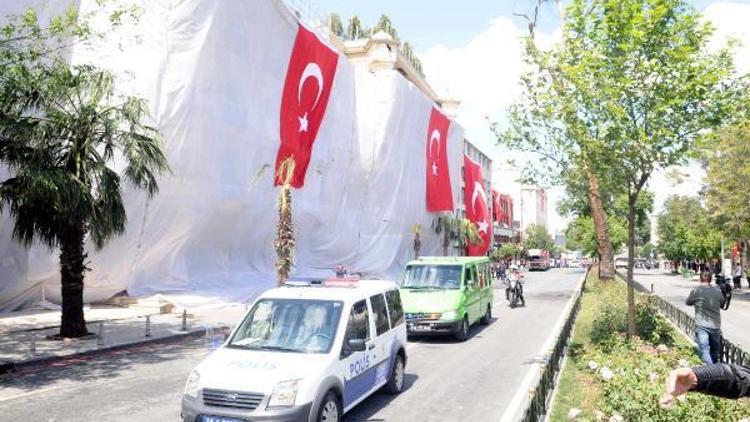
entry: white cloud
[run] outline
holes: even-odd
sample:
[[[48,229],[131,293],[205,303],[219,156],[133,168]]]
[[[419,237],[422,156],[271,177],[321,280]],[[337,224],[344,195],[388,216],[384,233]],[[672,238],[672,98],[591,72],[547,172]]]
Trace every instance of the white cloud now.
[[[462,103],[457,120],[466,130],[467,137],[491,155],[495,161],[511,157],[523,163],[521,156],[496,148],[486,120],[487,115],[492,121],[505,122],[506,109],[512,104],[519,94],[518,80],[523,67],[521,38],[527,34],[525,22],[504,17],[500,17],[492,20],[486,29],[465,45],[451,48],[438,44],[419,56],[423,61],[428,81],[439,93],[460,99]],[[739,39],[743,45],[735,53],[737,69],[741,72],[750,72],[750,26],[747,22],[750,12],[750,2],[719,1],[711,4],[703,12],[714,24],[716,31],[712,44],[713,49],[724,44],[728,36]],[[665,178],[663,172],[655,175],[650,185],[656,194],[656,211],[660,210],[664,199],[672,193],[688,194],[697,192],[702,182],[702,174],[695,165],[680,169],[691,177],[684,183],[675,185]],[[553,189],[550,193],[550,225],[553,230],[565,228],[566,220],[556,214],[554,207],[563,193],[560,189]],[[550,46],[559,36],[559,31],[554,34],[544,33],[537,34],[537,41],[543,46]]]
[[[711,44],[713,48],[724,46],[729,38],[734,38],[740,41],[741,45],[735,52],[735,62],[737,69],[740,73],[746,73],[750,72],[750,25],[748,25],[748,19],[750,19],[750,3],[746,2],[735,2],[721,1],[710,4],[703,12],[705,17],[712,21],[715,31],[714,37]]]

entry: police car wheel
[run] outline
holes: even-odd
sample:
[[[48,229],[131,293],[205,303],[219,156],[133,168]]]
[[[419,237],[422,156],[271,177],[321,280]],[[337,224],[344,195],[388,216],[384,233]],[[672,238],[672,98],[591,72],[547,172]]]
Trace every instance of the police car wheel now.
[[[340,402],[336,395],[332,392],[328,392],[325,397],[319,408],[317,422],[337,422],[341,420],[342,414],[342,407]]]
[[[398,354],[395,359],[390,377],[385,387],[386,392],[393,394],[397,394],[402,392],[404,383],[404,363],[403,358]]]

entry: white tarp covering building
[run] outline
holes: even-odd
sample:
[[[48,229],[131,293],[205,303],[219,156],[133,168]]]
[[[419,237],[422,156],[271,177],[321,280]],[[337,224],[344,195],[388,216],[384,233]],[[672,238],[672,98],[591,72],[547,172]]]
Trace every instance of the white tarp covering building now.
[[[92,62],[117,72],[119,90],[146,98],[164,138],[172,173],[159,178],[160,195],[149,201],[144,193],[126,189],[127,231],[98,252],[88,245],[91,272],[86,274],[85,301],[99,301],[125,289],[132,295],[187,292],[234,300],[246,299],[274,285],[274,248],[277,191],[273,186],[274,164],[279,143],[279,111],[286,70],[298,25],[295,15],[279,0],[136,0],[143,12],[138,25],[122,28],[98,45],[77,45],[70,56],[73,63]],[[293,192],[293,213],[298,240],[294,274],[305,276],[330,275],[337,264],[372,276],[397,277],[412,255],[413,225],[422,225],[422,255],[441,254],[440,241],[430,228],[434,215],[425,211],[425,146],[432,101],[394,70],[371,72],[365,67],[354,67],[341,53],[328,107],[313,148],[304,188]],[[47,300],[60,301],[57,253],[38,245],[26,250],[11,238],[12,222],[6,214],[0,216],[0,313],[41,299],[43,290]],[[453,121],[448,140],[449,163],[455,204],[459,201],[463,130]],[[63,0],[29,0],[0,5],[1,14],[20,13],[27,5],[44,5],[51,14],[71,3]],[[96,11],[96,0],[74,2],[84,12]],[[7,176],[7,169],[0,169],[0,180]]]

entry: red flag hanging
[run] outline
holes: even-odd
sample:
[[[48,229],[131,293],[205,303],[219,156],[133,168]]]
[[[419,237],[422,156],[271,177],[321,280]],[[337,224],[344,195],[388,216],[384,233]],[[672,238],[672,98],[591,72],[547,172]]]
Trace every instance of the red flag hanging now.
[[[480,233],[481,240],[478,244],[474,245],[469,244],[467,248],[468,255],[473,256],[480,256],[485,255],[491,245],[492,235],[492,225],[487,194],[485,187],[485,182],[482,175],[481,166],[466,155],[464,155],[464,184],[465,188],[464,203],[466,210],[466,217],[477,226]]]
[[[450,120],[433,106],[431,113],[428,127],[426,149],[426,203],[428,212],[447,211],[453,211],[454,207],[451,187],[447,153],[448,132],[450,124]]]
[[[498,191],[494,189],[492,189],[493,210],[492,215],[493,213],[493,222],[500,222],[501,217],[502,213],[500,201],[500,195]]]
[[[293,157],[295,161],[295,169],[291,184],[295,189],[304,186],[306,170],[309,164],[313,145],[326,110],[338,63],[338,54],[318,39],[316,35],[300,24],[298,30],[288,65],[282,97],[280,115],[280,146],[277,154],[275,167],[277,172],[280,165],[287,157]],[[278,186],[281,182],[277,174],[274,184]]]

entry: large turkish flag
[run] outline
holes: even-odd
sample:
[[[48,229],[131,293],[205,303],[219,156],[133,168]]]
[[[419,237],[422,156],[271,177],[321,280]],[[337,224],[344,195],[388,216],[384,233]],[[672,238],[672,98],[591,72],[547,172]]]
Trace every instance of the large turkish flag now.
[[[453,211],[454,207],[451,187],[447,153],[448,130],[450,125],[450,120],[433,106],[427,132],[426,155],[426,203],[428,212],[447,211]]]
[[[276,170],[275,185],[282,184],[278,172],[280,164],[288,157],[293,157],[295,164],[295,170],[290,184],[297,189],[303,186],[306,172],[309,163],[313,145],[326,110],[338,63],[338,53],[327,46],[312,32],[300,24],[298,30],[288,65],[282,97],[280,115],[280,145],[276,159]]]
[[[486,254],[491,244],[492,238],[492,220],[490,215],[488,198],[485,186],[485,182],[481,170],[481,166],[466,155],[464,155],[464,184],[465,188],[464,203],[466,210],[466,218],[476,225],[480,233],[481,240],[478,244],[474,245],[469,244],[467,248],[468,255],[473,256],[481,256]]]

